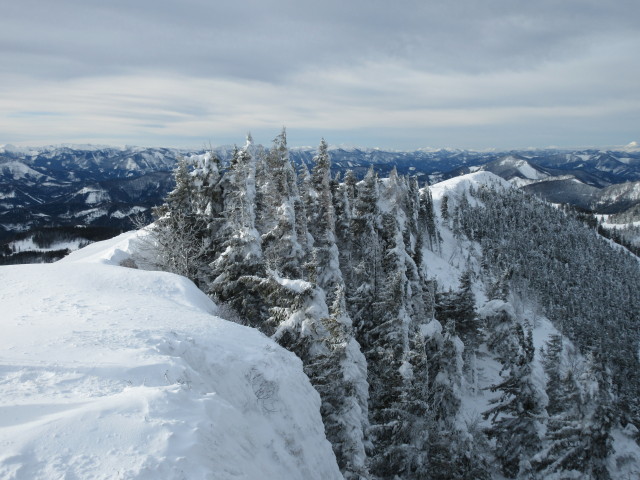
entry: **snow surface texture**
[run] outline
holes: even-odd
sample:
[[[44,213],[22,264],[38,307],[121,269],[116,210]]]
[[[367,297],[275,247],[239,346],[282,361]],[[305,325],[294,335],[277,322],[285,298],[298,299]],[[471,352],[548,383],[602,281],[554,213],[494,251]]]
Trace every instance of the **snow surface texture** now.
[[[256,479],[340,479],[340,475],[319,414],[320,398],[305,377],[300,360],[257,331],[214,317],[217,307],[186,278],[167,273],[146,271],[118,266],[128,255],[138,236],[126,233],[114,239],[90,245],[55,264],[0,267],[0,302],[2,306],[0,348],[0,478],[5,479]]]

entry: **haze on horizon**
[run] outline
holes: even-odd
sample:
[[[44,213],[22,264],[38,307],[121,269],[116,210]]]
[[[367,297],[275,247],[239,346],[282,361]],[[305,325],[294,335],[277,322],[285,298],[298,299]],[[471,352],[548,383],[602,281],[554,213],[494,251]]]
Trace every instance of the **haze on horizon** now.
[[[0,144],[33,145],[76,143],[187,147],[242,143],[244,133],[250,130],[258,142],[266,144],[286,125],[291,146],[316,145],[323,136],[331,143],[408,150],[423,147],[506,148],[623,145],[639,139],[640,112],[639,65],[640,31],[637,27],[640,5],[636,0],[595,1],[589,0],[518,2],[503,0],[444,2],[328,1],[312,4],[287,0],[238,2],[191,0],[187,2],[116,1],[107,2],[63,0],[56,2],[25,0],[5,5],[0,25],[3,67],[0,73]]]

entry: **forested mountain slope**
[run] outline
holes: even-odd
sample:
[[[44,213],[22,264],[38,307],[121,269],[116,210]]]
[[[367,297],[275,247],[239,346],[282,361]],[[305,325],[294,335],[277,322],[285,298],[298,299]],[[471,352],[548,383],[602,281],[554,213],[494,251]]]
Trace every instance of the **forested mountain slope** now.
[[[394,170],[383,180],[371,169],[361,181],[351,171],[338,177],[332,175],[330,153],[324,141],[309,168],[293,168],[283,130],[269,150],[248,143],[235,151],[227,167],[210,153],[181,162],[176,172],[176,188],[169,194],[153,230],[158,266],[190,277],[234,318],[243,319],[298,355],[320,396],[325,430],[345,478],[397,479],[506,478],[613,478],[640,473],[637,427],[640,423],[638,364],[638,324],[640,271],[636,257],[624,253],[571,216],[522,193],[492,173],[480,172],[425,188]]]

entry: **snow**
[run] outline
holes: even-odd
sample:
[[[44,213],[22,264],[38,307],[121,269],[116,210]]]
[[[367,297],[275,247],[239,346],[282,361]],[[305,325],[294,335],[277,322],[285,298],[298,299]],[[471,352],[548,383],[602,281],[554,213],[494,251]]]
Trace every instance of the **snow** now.
[[[16,194],[14,190],[7,192],[0,192],[0,199],[16,198]]]
[[[11,144],[3,144],[5,145],[0,145],[0,153],[11,153],[26,154],[30,154],[33,150],[28,147],[18,147]]]
[[[636,141],[631,141],[631,142],[624,146],[619,149],[626,152],[639,152],[640,150],[640,144]]]
[[[86,195],[85,199],[85,203],[90,204],[95,204],[104,202],[110,200],[109,194],[104,190],[96,188],[90,187],[85,187],[75,193],[78,195]]]
[[[217,307],[187,279],[173,274],[120,267],[119,263],[132,256],[132,248],[144,240],[144,234],[128,233],[105,242],[95,243],[54,264],[0,267],[0,302],[2,306],[0,360],[0,479],[107,478],[148,479],[247,479],[280,478],[341,479],[319,415],[320,399],[303,373],[300,360],[257,331],[215,317]]]
[[[4,162],[0,164],[0,171],[5,175],[10,175],[14,180],[23,179],[27,177],[34,179],[43,179],[41,178],[50,179],[47,176],[40,173],[29,167],[23,163],[18,161],[12,160],[13,161]]]
[[[526,179],[518,177],[514,177],[509,180],[509,182],[517,188],[521,188],[528,185],[535,183],[537,183],[537,180]]]
[[[509,188],[511,184],[488,172],[479,172],[454,178],[429,187],[433,197],[442,243],[434,252],[424,248],[423,253],[429,277],[436,280],[439,291],[458,288],[460,275],[468,269],[477,274],[480,270],[481,247],[476,243],[456,238],[440,215],[441,199],[447,194],[451,210],[464,194],[470,202],[474,200],[467,193],[471,185],[475,188],[485,185],[500,188]],[[532,299],[518,297],[512,293],[509,302],[497,300],[486,301],[482,283],[477,279],[472,287],[476,297],[477,314],[481,318],[491,316],[503,311],[531,329],[536,353],[532,366],[531,378],[540,393],[545,391],[545,375],[541,360],[541,351],[551,336],[559,333],[551,321],[542,314],[540,309]],[[481,417],[492,405],[492,401],[499,397],[500,392],[491,392],[488,387],[500,383],[502,366],[483,343],[473,361],[476,373],[475,379],[466,378],[463,383],[460,414],[457,423],[461,430],[488,427],[490,422]],[[640,478],[640,448],[635,440],[636,435],[631,425],[624,429],[617,427],[612,430],[613,452],[609,458],[609,469],[612,478]],[[565,351],[573,353],[571,360],[566,353],[563,361],[575,366],[585,361],[571,342],[564,336]],[[426,338],[441,333],[442,326],[436,319],[420,328]],[[609,216],[600,216],[601,220],[607,221]]]
[[[443,329],[441,324],[438,320],[433,319],[429,323],[421,325],[421,333],[424,338],[431,338],[437,335],[441,334]]]
[[[513,187],[507,181],[496,175],[490,172],[484,171],[479,171],[457,177],[437,183],[429,187],[435,203],[436,200],[440,201],[445,194],[449,195],[452,193],[461,194],[469,190],[471,186],[476,189],[482,186],[499,189],[502,188],[508,189]],[[437,207],[435,211],[440,211]]]
[[[612,432],[613,442],[613,448],[615,452],[615,456],[611,459],[609,467],[609,472],[616,472],[615,478],[627,479],[640,478],[640,448],[636,442],[638,431],[632,424],[628,424],[625,429],[617,429]]]
[[[93,208],[74,213],[73,217],[79,218],[84,217],[83,222],[86,224],[92,223],[91,222],[96,219],[108,215],[108,210],[104,208]],[[69,214],[60,215],[61,218],[70,218],[73,216]]]
[[[498,165],[508,166],[512,166],[517,169],[520,174],[525,178],[532,180],[538,180],[547,176],[541,172],[532,167],[527,161],[518,159],[510,156],[502,160]]]
[[[109,215],[113,218],[124,218],[129,216],[135,214],[149,210],[145,207],[139,206],[134,206],[125,210],[117,210]]]
[[[125,165],[125,169],[129,170],[130,171],[137,171],[142,169],[139,166],[133,159],[129,158],[126,162]]]

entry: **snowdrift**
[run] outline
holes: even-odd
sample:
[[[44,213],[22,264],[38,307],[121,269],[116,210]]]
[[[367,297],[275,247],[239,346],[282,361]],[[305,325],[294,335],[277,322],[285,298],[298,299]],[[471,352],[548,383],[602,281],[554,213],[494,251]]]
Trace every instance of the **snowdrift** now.
[[[341,479],[330,444],[326,441],[319,411],[320,399],[303,372],[300,360],[257,331],[216,318],[216,306],[187,279],[171,274],[120,267],[136,235],[128,234],[92,245],[55,264],[0,267],[0,329],[0,479],[104,478],[155,479]]]

